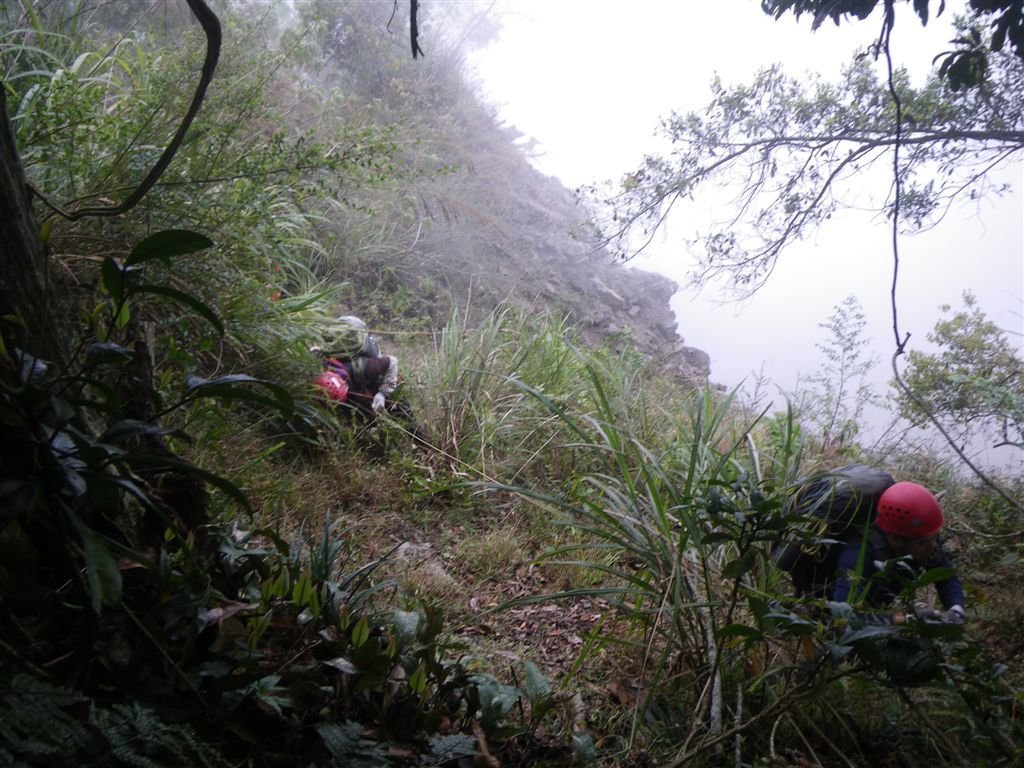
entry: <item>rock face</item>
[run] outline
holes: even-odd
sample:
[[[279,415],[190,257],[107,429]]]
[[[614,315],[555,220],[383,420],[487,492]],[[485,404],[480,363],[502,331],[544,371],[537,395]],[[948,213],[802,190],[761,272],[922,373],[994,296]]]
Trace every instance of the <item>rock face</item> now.
[[[708,354],[684,345],[669,301],[679,286],[666,277],[615,262],[587,224],[588,213],[577,205],[574,194],[557,179],[538,172],[513,143],[519,132],[496,125],[489,113],[466,130],[458,145],[460,156],[451,159],[461,170],[416,190],[427,217],[420,245],[403,266],[405,274],[419,276],[407,280],[407,288],[421,300],[420,314],[441,322],[448,318],[445,306],[473,307],[482,312],[505,303],[568,317],[587,342],[623,338],[692,385],[706,385],[710,372]]]
[[[667,277],[616,262],[585,227],[585,213],[576,204],[573,194],[553,178],[543,176],[530,167],[524,174],[522,192],[513,197],[523,203],[514,238],[520,253],[509,253],[508,257],[520,264],[520,287],[528,292],[534,283],[551,304],[565,311],[580,329],[584,339],[594,342],[613,336],[628,337],[635,346],[691,384],[705,385],[710,375],[710,357],[705,351],[686,346],[677,331],[677,322],[669,302],[680,286]],[[539,215],[535,202],[543,200],[543,215]]]
[[[632,344],[655,359],[663,366],[673,369],[691,383],[705,384],[710,374],[710,358],[704,351],[685,346],[676,329],[677,323],[669,302],[680,286],[665,276],[610,262],[605,251],[601,250],[585,259],[564,261],[552,260],[547,267],[559,289],[555,296],[581,298],[572,302],[571,316],[579,326],[585,339],[595,342],[614,336],[629,338]]]

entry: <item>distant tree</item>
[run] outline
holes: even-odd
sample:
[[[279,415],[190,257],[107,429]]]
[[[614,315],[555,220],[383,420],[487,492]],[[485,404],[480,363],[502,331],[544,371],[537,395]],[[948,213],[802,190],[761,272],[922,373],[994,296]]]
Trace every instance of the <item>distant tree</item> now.
[[[914,398],[897,389],[900,414],[914,423],[924,423],[926,409],[947,425],[951,432],[965,443],[974,438],[986,439],[994,446],[1014,446],[1024,450],[1024,359],[1019,346],[1015,348],[1004,331],[991,321],[977,305],[977,299],[969,292],[963,294],[964,308],[955,312],[948,304],[940,307],[944,314],[927,338],[936,348],[934,352],[909,351],[903,379]]]
[[[694,280],[699,286],[715,277],[727,277],[738,294],[750,295],[766,281],[785,247],[845,210],[869,208],[892,218],[898,208],[892,179],[877,200],[864,200],[865,173],[874,166],[891,173],[894,146],[900,145],[899,221],[904,228],[920,231],[936,224],[956,200],[973,201],[984,195],[1006,191],[991,180],[991,172],[1024,151],[1024,62],[1005,53],[993,54],[990,75],[980,87],[955,93],[937,76],[920,88],[912,87],[904,70],[893,74],[893,88],[899,100],[901,121],[897,132],[897,108],[888,85],[862,56],[846,69],[841,84],[787,76],[777,66],[758,73],[750,85],[727,87],[715,80],[711,102],[702,112],[674,113],[663,121],[661,131],[671,146],[662,154],[652,154],[617,184],[582,190],[603,201],[596,224],[606,239],[624,259],[644,250],[676,204],[719,189],[733,195],[733,203],[718,206],[724,217],[711,223],[692,243],[697,262]],[[852,200],[853,189],[862,196]]]
[[[1017,0],[970,0],[967,4],[972,14],[971,30],[955,39],[956,49],[939,54],[935,60],[941,59],[940,74],[954,90],[976,86],[985,79],[989,64],[989,52],[1000,52],[1008,40],[1010,49],[1019,59],[1024,60],[1024,4]],[[762,0],[762,10],[777,19],[791,11],[797,18],[805,14],[813,17],[812,29],[816,29],[828,18],[838,25],[849,16],[865,20],[881,4],[884,14],[880,39],[884,39],[895,24],[894,0]],[[932,8],[936,6],[935,16],[941,15],[947,6],[944,0],[933,3],[928,0],[913,0],[913,9],[924,25],[928,24]],[[985,45],[984,27],[988,27],[991,36]]]
[[[811,387],[803,401],[803,415],[810,418],[821,437],[823,447],[835,451],[842,451],[850,447],[859,431],[864,409],[870,404],[877,403],[878,397],[866,377],[878,364],[878,357],[866,353],[870,340],[863,335],[866,321],[861,305],[854,295],[850,295],[834,307],[828,321],[818,326],[829,332],[826,340],[815,345],[825,358],[818,370],[807,379]]]

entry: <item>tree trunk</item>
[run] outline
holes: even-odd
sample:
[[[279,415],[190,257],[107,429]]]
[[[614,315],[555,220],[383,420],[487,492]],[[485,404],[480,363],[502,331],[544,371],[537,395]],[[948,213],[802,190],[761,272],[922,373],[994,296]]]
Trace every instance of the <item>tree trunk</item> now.
[[[6,345],[18,347],[35,355],[61,364],[66,358],[66,335],[54,332],[58,325],[55,321],[58,304],[48,295],[46,251],[40,235],[39,225],[32,207],[31,197],[7,112],[6,93],[0,82],[0,315],[17,317],[16,323],[25,325],[21,328],[2,322],[3,339]]]

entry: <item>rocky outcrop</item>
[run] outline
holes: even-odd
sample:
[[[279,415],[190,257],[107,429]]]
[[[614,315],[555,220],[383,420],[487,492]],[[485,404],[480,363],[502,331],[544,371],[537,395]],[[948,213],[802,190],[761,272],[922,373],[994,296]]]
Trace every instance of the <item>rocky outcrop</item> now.
[[[545,205],[539,207],[534,204],[525,209],[539,213],[536,218],[523,216],[515,237],[520,246],[519,259],[511,249],[507,257],[519,262],[522,289],[529,295],[533,282],[542,283],[542,292],[556,306],[566,311],[588,341],[595,342],[614,337],[626,338],[660,365],[676,373],[689,384],[705,385],[710,375],[710,357],[706,352],[686,345],[677,330],[677,321],[669,302],[680,287],[667,277],[616,262],[594,237],[586,238],[585,213],[576,204],[571,193],[554,179],[542,177],[530,194],[533,202],[543,197]]]
[[[422,245],[413,255],[414,263],[407,265],[406,274],[416,274],[409,291],[423,301],[422,310],[441,323],[449,316],[439,295],[424,295],[424,286],[441,286],[457,306],[473,306],[483,312],[505,302],[568,316],[587,342],[625,339],[690,384],[704,385],[710,373],[708,354],[685,345],[669,302],[679,287],[669,278],[616,262],[587,224],[588,214],[577,204],[574,194],[557,180],[537,171],[513,142],[519,132],[495,125],[489,113],[473,126],[464,126],[465,140],[455,145],[465,155],[452,161],[462,169],[457,177],[443,176],[417,190],[425,212],[430,213],[423,230]]]

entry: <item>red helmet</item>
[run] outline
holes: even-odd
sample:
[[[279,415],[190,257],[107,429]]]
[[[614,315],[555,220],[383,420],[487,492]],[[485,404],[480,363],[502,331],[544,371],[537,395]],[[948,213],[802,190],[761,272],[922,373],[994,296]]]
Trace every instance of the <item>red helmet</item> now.
[[[879,499],[876,525],[885,532],[907,538],[926,538],[938,533],[944,523],[943,515],[939,503],[933,494],[922,486],[911,482],[897,482],[886,490]]]
[[[340,402],[346,402],[348,395],[348,385],[344,378],[337,373],[330,371],[319,374],[314,381],[315,386],[319,388],[325,392],[329,400]]]

